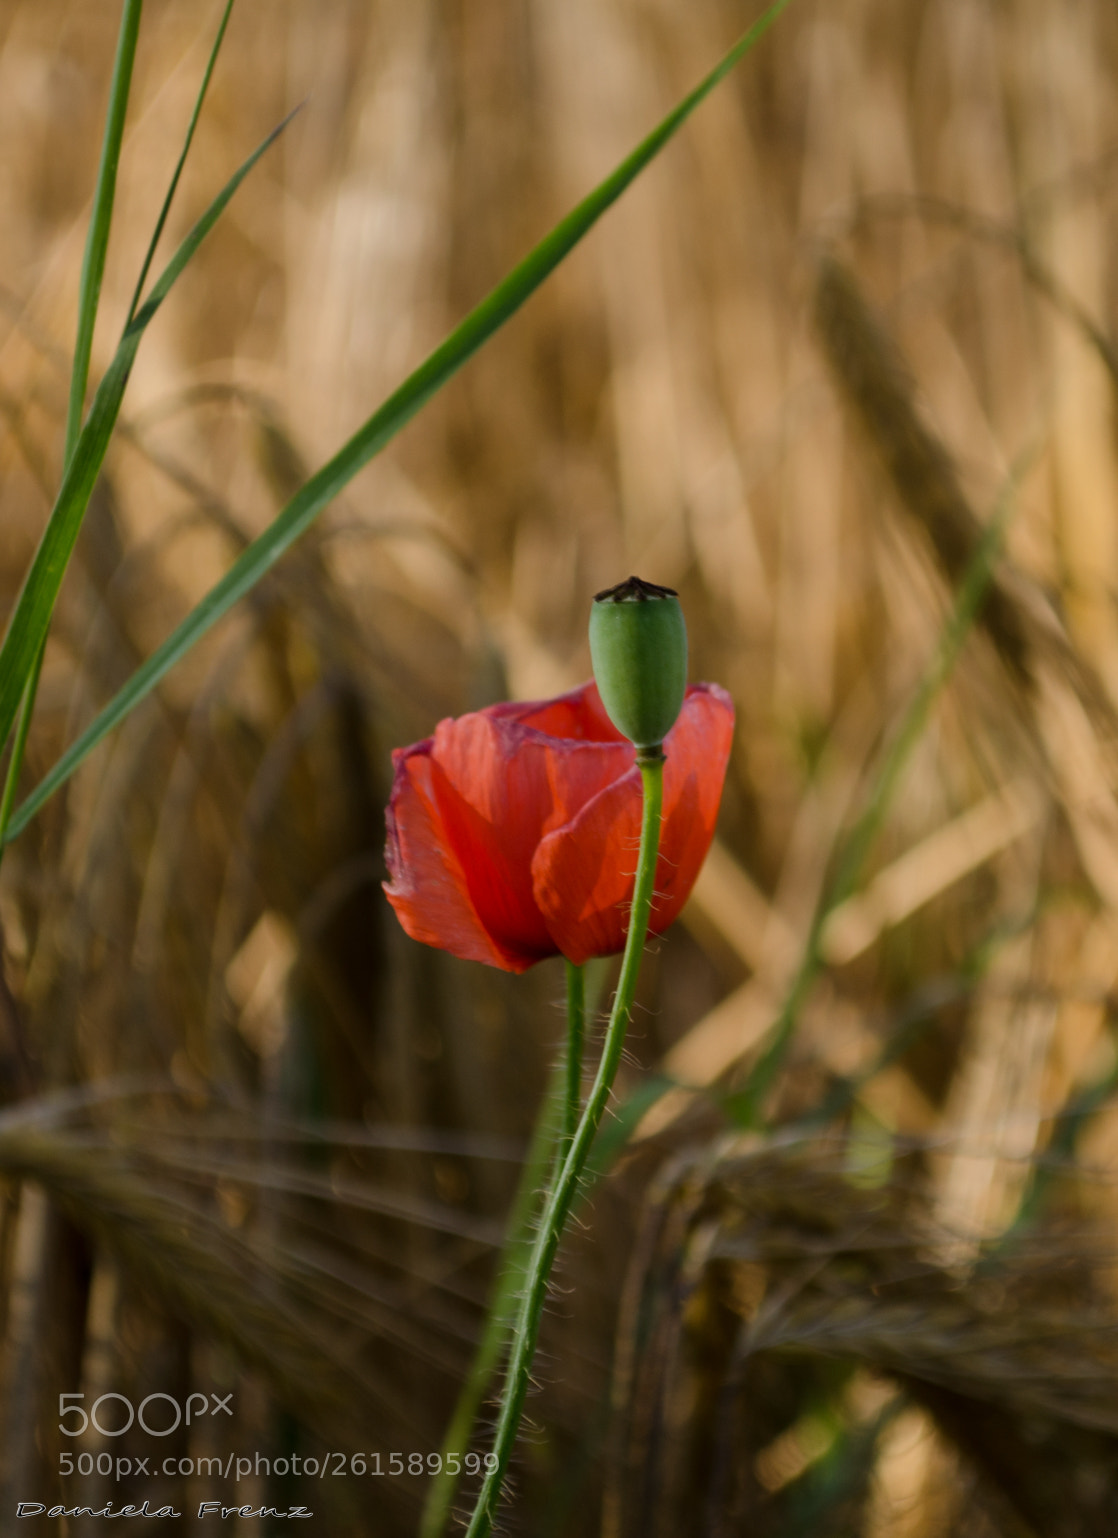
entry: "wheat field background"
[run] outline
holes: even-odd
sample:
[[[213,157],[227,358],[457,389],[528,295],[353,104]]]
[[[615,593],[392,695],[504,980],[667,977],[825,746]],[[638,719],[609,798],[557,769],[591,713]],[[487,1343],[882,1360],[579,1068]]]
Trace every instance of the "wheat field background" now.
[[[434,1454],[468,1367],[520,1162],[563,1025],[560,964],[513,979],[417,947],[399,932],[380,891],[390,748],[427,735],[442,716],[583,681],[590,595],[632,571],[681,591],[696,676],[730,689],[738,725],[717,843],[682,924],[649,951],[619,1096],[621,1136],[564,1249],[505,1523],[509,1533],[847,1538],[1065,1538],[1114,1532],[1118,1516],[1118,1108],[1118,472],[1113,415],[1118,372],[1118,16],[1100,0],[793,0],[774,28],[550,281],[8,848],[0,875],[2,1526],[19,1501],[231,1500],[233,1487],[210,1475],[60,1481],[60,1452],[144,1456],[145,1436],[61,1438],[58,1395],[233,1393],[233,1419],[202,1418],[159,1443],[160,1456]],[[735,0],[267,0],[239,0],[168,231],[177,240],[252,146],[296,103],[302,111],[242,189],[145,339],[51,633],[23,779],[26,790],[297,488],[481,295],[685,93],[756,14]],[[57,488],[81,260],[118,16],[92,0],[0,0],[0,607],[10,611]],[[111,356],[217,21],[213,4],[151,0],[144,16],[93,373]],[[312,1505],[324,1534],[414,1534],[428,1478],[243,1478],[236,1499]],[[1007,521],[990,594],[948,678],[913,707],[947,633],[949,607],[998,508]],[[753,1119],[739,1094],[789,999],[790,1044]],[[92,1534],[95,1519],[42,1517],[33,1531]],[[866,831],[853,883],[836,878],[854,829]]]

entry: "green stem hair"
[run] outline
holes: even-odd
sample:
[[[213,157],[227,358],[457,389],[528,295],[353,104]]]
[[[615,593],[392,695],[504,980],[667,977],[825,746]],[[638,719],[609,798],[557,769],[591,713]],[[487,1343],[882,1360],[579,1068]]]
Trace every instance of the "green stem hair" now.
[[[583,967],[566,962],[567,997],[567,1033],[565,1050],[553,1067],[535,1127],[508,1222],[496,1279],[483,1332],[440,1448],[440,1467],[429,1487],[419,1528],[419,1538],[442,1538],[479,1411],[504,1352],[515,1322],[517,1297],[521,1293],[546,1179],[560,1172],[577,1125],[580,1106],[582,1052],[585,1024],[586,981]]]
[[[657,748],[655,756],[638,757],[643,787],[643,809],[640,845],[630,922],[619,980],[596,1078],[565,1158],[548,1195],[529,1262],[504,1385],[492,1453],[493,1466],[484,1479],[467,1532],[467,1538],[486,1538],[490,1534],[523,1411],[552,1264],[580,1179],[607,1104],[621,1056],[649,921],[659,843],[663,760]]]

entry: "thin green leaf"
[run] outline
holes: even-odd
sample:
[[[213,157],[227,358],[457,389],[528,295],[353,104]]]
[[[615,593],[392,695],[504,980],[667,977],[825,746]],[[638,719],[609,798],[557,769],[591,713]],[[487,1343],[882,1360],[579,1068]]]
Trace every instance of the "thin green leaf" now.
[[[818,903],[800,962],[769,1035],[768,1042],[742,1089],[722,1103],[739,1126],[752,1129],[761,1123],[764,1102],[788,1054],[805,1001],[823,965],[822,938],[828,916],[847,898],[854,893],[904,772],[925,729],[935,700],[951,675],[988,592],[1020,486],[1039,455],[1041,444],[1037,440],[1025,449],[1010,468],[994,510],[962,578],[953,605],[943,625],[932,658],[890,744],[861,813],[843,843],[835,865],[835,873]]]
[[[28,673],[49,625],[54,604],[111,436],[131,369],[142,335],[172,287],[250,170],[290,120],[290,113],[239,168],[182,242],[138,313],[125,329],[119,347],[97,391],[45,531],[17,603],[0,654],[0,743],[7,741]],[[6,837],[11,838],[17,815]]]
[[[93,206],[84,252],[79,294],[78,321],[66,419],[63,460],[64,467],[71,462],[78,437],[87,386],[90,360],[115,198],[115,187],[143,0],[127,0],[122,13]],[[23,683],[17,731],[0,796],[0,854],[11,813],[34,708],[45,648],[45,632],[29,664]]]
[[[14,838],[103,738],[118,725],[190,650],[256,584],[333,499],[532,294],[666,144],[695,109],[771,26],[790,0],[776,0],[697,87],[487,295],[328,462],[303,487],[171,635],[139,669],[58,762],[16,812],[6,838]]]
[[[83,261],[77,338],[72,372],[63,463],[69,465],[80,432],[97,310],[107,251],[116,178],[139,25],[142,0],[128,0],[122,18],[94,204]],[[146,252],[128,314],[129,323],[133,318],[177,189],[235,0],[227,0],[191,115],[183,146]],[[46,644],[45,633],[30,669],[21,702],[17,727],[0,800],[0,860],[24,757]]]
[[[10,821],[20,772],[25,752],[41,670],[46,648],[44,639],[37,649],[21,699],[21,705],[12,750],[7,767],[0,802],[0,861],[4,851],[4,837]]]
[[[84,252],[80,291],[78,327],[71,381],[65,436],[64,464],[70,463],[78,439],[87,386],[94,330],[106,258],[115,192],[115,186],[143,0],[125,0],[119,34],[93,209]]]
[[[128,313],[129,322],[133,318],[139,305],[143,288],[170,210],[192,141],[232,11],[234,0],[227,0],[221,20],[212,46],[187,129],[182,149],[174,171],[142,265]]]

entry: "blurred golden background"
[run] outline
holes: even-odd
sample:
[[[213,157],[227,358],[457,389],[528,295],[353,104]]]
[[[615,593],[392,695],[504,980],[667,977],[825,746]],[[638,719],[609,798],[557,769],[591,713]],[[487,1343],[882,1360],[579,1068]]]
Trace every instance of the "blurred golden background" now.
[[[417,947],[399,932],[380,891],[390,748],[428,735],[439,718],[499,699],[556,693],[586,678],[589,597],[631,571],[679,589],[690,627],[694,674],[732,691],[738,727],[718,840],[684,921],[648,954],[621,1102],[657,1073],[678,1082],[648,1113],[565,1245],[506,1531],[643,1534],[929,1538],[1113,1533],[1118,1516],[1113,1169],[1118,1152],[1112,1007],[1118,972],[1118,469],[1114,437],[1118,15],[1100,0],[798,0],[545,286],[10,846],[1,871],[3,1500],[232,1500],[220,1478],[59,1481],[58,1394],[234,1392],[235,1419],[179,1428],[158,1452],[435,1452],[467,1367],[523,1149],[563,1025],[558,963],[513,980]],[[146,337],[53,626],[23,780],[25,791],[298,487],[464,314],[696,81],[755,15],[734,0],[375,0],[240,0],[166,237],[168,251],[253,145],[297,102],[303,110],[243,187]],[[79,276],[118,16],[90,0],[2,0],[0,16],[0,593],[10,610],[57,488]],[[143,19],[93,373],[111,356],[218,19],[214,5],[151,0]],[[886,795],[882,766],[944,632],[950,599],[1012,478],[1005,553],[978,625]],[[308,1502],[331,1534],[415,1532],[427,1476],[288,1481],[251,1476],[236,1499]],[[812,944],[819,955],[761,1133],[736,1127],[733,1101]],[[866,807],[882,813],[855,891],[831,904],[837,854]],[[142,1457],[151,1443],[135,1430],[72,1447]],[[42,1520],[35,1531],[92,1532],[88,1519]]]

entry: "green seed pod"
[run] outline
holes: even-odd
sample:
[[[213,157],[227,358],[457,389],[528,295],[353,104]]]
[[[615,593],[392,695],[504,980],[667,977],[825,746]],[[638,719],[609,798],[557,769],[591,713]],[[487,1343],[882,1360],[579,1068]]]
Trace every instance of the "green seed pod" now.
[[[656,749],[674,724],[683,703],[687,677],[687,639],[684,618],[675,591],[631,577],[625,582],[596,595],[591,609],[589,635],[594,674],[605,709],[614,725],[641,750]]]

